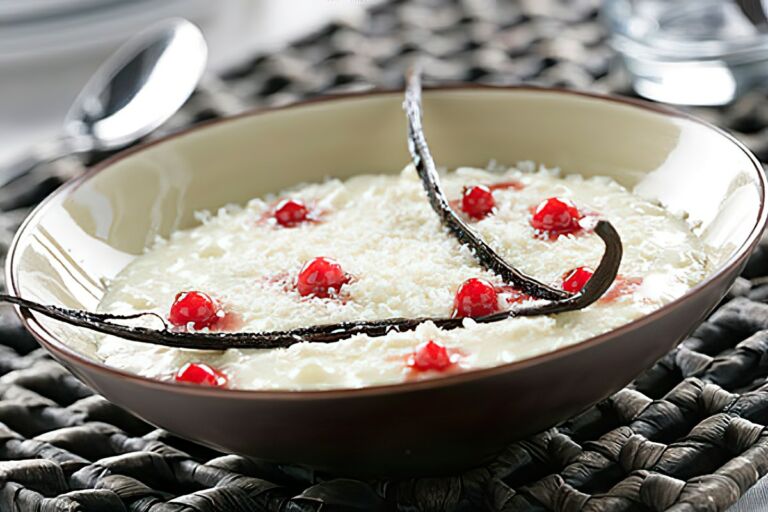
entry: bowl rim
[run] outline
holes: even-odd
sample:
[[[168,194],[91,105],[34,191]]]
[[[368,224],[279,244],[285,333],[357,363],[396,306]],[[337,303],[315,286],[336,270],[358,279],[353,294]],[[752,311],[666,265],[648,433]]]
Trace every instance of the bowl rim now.
[[[596,346],[660,318],[684,302],[704,292],[716,279],[738,267],[755,248],[768,220],[766,201],[767,180],[761,163],[745,145],[725,130],[695,116],[670,107],[618,95],[596,93],[559,87],[545,87],[533,85],[505,85],[456,83],[425,87],[425,97],[434,92],[466,91],[507,92],[529,92],[581,97],[599,102],[610,102],[696,123],[717,133],[743,152],[752,164],[757,177],[760,199],[757,219],[746,240],[733,254],[710,275],[686,291],[683,295],[653,311],[607,332],[555,350],[497,366],[469,370],[459,373],[410,382],[376,385],[357,388],[337,388],[313,390],[216,388],[168,381],[143,376],[109,366],[97,360],[88,358],[61,341],[42,324],[33,312],[24,310],[18,306],[13,307],[23,326],[53,355],[66,361],[118,379],[127,379],[135,384],[169,392],[231,399],[294,400],[354,398],[415,392],[460,385],[493,377],[532,366]],[[123,150],[92,167],[80,176],[65,183],[36,206],[27,216],[18,229],[8,250],[5,271],[8,293],[21,298],[18,279],[19,245],[29,229],[51,208],[62,203],[65,198],[92,177],[126,158],[159,144],[214,126],[250,117],[329,102],[338,102],[404,93],[402,88],[375,88],[361,92],[350,92],[316,97],[276,107],[256,107],[232,116],[205,121],[185,129]]]

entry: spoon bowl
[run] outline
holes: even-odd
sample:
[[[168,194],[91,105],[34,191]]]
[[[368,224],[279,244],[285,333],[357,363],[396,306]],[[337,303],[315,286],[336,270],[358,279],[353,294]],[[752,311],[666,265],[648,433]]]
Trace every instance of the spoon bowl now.
[[[182,106],[193,92],[205,68],[207,60],[207,48],[202,32],[188,20],[177,18],[163,21],[142,31],[122,46],[102,64],[86,84],[68,112],[59,138],[33,148],[3,169],[0,175],[0,186],[6,185],[29,173],[39,165],[69,155],[94,151],[107,151],[125,147],[145,136],[161,125]],[[7,205],[0,201],[0,208],[8,209]]]
[[[105,62],[86,84],[69,111],[65,123],[65,133],[76,139],[84,138],[90,142],[90,149],[102,151],[120,148],[149,134],[175,113],[186,101],[194,90],[205,68],[207,49],[202,33],[195,25],[184,19],[172,19],[150,27],[124,45]]]

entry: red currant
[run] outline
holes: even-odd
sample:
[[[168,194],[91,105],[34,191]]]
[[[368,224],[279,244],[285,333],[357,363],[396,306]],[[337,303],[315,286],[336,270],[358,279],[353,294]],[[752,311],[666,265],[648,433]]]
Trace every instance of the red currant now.
[[[454,364],[445,346],[431,340],[418,347],[409,360],[408,365],[416,370],[425,371],[431,370],[442,371],[450,367]]]
[[[305,264],[299,273],[296,283],[296,288],[301,296],[313,295],[321,298],[325,298],[338,293],[342,286],[350,280],[337,262],[329,258],[322,257],[318,257]]]
[[[465,188],[462,196],[461,205],[462,211],[472,218],[478,220],[484,218],[492,212],[495,206],[495,199],[490,189],[487,186],[481,185]]]
[[[530,224],[536,229],[553,235],[557,235],[573,233],[579,231],[581,228],[579,221],[583,216],[571,201],[553,197],[545,200],[536,207],[530,220]]]
[[[562,289],[569,292],[574,293],[580,292],[592,276],[594,271],[587,267],[578,267],[564,274],[562,281]]]
[[[454,304],[454,316],[461,317],[481,317],[494,313],[498,311],[498,294],[495,288],[491,283],[484,279],[476,278],[471,278],[462,283],[456,292]]]
[[[178,370],[174,377],[176,382],[181,382],[208,386],[213,387],[226,387],[228,380],[225,374],[203,363],[187,363]]]
[[[187,326],[191,323],[195,329],[200,329],[211,326],[219,320],[219,305],[206,293],[195,291],[188,292],[181,292],[177,294],[170,309],[168,320],[174,325],[180,327]]]
[[[274,214],[277,223],[284,227],[293,227],[303,222],[307,219],[309,211],[305,204],[301,200],[293,199],[285,199],[279,203],[275,209]]]

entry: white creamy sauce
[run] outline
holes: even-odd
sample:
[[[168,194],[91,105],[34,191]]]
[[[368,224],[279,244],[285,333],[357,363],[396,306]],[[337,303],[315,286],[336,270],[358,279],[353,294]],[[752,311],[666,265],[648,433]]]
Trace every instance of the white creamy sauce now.
[[[481,276],[501,286],[500,278],[480,267],[469,251],[445,231],[427,201],[421,183],[410,166],[399,175],[362,175],[346,181],[333,180],[297,187],[278,196],[302,199],[322,214],[320,221],[282,229],[268,220],[276,198],[254,199],[245,207],[225,207],[215,214],[200,214],[201,226],[178,232],[137,258],[114,279],[100,305],[102,311],[127,313],[151,310],[165,316],[178,291],[197,290],[208,293],[238,320],[237,331],[268,331],[344,321],[381,319],[392,317],[450,316],[457,287],[466,279]],[[529,223],[531,207],[552,196],[571,199],[581,210],[611,221],[620,233],[625,248],[619,275],[643,281],[638,287],[612,301],[602,300],[583,310],[551,316],[516,318],[485,325],[466,320],[464,328],[444,332],[428,322],[411,332],[393,333],[380,337],[356,336],[333,344],[300,343],[285,349],[208,351],[180,350],[104,337],[87,347],[91,355],[111,366],[152,377],[167,379],[186,362],[204,362],[228,374],[230,387],[260,389],[318,389],[358,387],[440,376],[442,372],[415,372],[405,364],[409,355],[426,340],[435,340],[463,354],[453,371],[493,366],[532,357],[608,331],[648,313],[679,296],[707,275],[709,262],[708,251],[683,220],[604,177],[559,176],[556,171],[523,165],[501,172],[464,168],[443,175],[442,184],[449,198],[458,199],[464,186],[519,181],[524,188],[495,190],[496,212],[482,220],[469,222],[489,244],[518,269],[544,282],[559,285],[563,273],[578,266],[596,267],[605,246],[595,234],[586,232],[551,240],[535,236]],[[303,263],[318,256],[334,258],[354,278],[342,288],[344,300],[301,297],[291,285]]]

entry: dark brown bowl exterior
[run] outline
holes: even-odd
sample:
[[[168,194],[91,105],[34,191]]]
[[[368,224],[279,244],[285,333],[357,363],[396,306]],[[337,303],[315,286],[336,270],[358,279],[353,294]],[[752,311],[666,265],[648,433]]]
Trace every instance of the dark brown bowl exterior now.
[[[81,356],[55,336],[32,313],[19,312],[25,325],[48,351],[97,392],[153,424],[194,441],[225,451],[275,462],[304,465],[341,474],[361,476],[434,475],[449,473],[481,464],[512,441],[548,428],[620,389],[679,342],[715,307],[742,269],[765,224],[764,198],[765,180],[754,157],[735,141],[731,142],[750,158],[760,210],[743,244],[719,271],[678,299],[652,313],[611,332],[527,360],[427,381],[360,389],[303,392],[228,390],[179,385],[153,380],[117,370]],[[21,294],[18,279],[18,235],[7,265],[9,287],[14,294]],[[35,211],[28,222],[59,202],[90,177],[86,177],[66,186]],[[573,96],[612,104],[623,100],[577,94]],[[635,108],[659,111],[635,102],[623,102]]]

